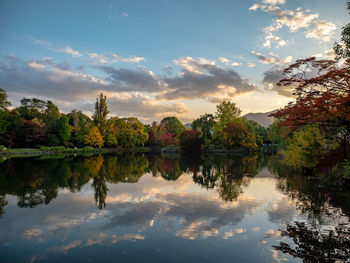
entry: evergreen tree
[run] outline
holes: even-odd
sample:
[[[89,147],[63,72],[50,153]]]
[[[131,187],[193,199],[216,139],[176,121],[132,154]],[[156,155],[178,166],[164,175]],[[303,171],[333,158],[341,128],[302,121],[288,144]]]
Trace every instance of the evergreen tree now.
[[[107,116],[109,112],[107,108],[106,97],[102,92],[96,100],[95,107],[95,112],[93,116],[94,124],[98,127],[100,132],[102,136],[104,136],[106,132],[107,118]]]

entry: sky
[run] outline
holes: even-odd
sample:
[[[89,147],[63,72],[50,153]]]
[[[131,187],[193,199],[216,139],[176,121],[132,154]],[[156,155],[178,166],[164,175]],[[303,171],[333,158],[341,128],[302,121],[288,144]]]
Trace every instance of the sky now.
[[[216,105],[224,100],[232,101],[245,112],[266,112],[282,107],[293,99],[290,91],[276,86],[284,67],[298,59],[314,56],[321,58],[331,58],[334,42],[339,40],[342,27],[350,21],[346,8],[347,0],[167,0],[20,0],[0,0],[0,87],[6,91],[12,104],[17,107],[23,97],[34,97],[53,101],[65,113],[77,108],[88,114],[94,110],[94,103],[99,93],[103,92],[107,97],[110,116],[128,117],[136,116],[146,123],[168,116],[175,116],[187,123],[205,113],[215,113]]]

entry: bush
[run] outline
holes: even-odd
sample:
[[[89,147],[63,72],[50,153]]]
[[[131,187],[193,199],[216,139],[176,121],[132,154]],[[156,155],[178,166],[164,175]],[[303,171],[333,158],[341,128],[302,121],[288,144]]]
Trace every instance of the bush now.
[[[86,152],[93,152],[95,149],[92,147],[90,146],[86,146],[82,148],[81,147],[81,151]]]
[[[40,150],[45,151],[60,152],[61,152],[65,150],[65,147],[63,146],[54,146],[50,147],[46,146],[42,146],[41,148],[40,146]]]
[[[0,145],[0,151],[5,151],[7,149],[4,145]]]

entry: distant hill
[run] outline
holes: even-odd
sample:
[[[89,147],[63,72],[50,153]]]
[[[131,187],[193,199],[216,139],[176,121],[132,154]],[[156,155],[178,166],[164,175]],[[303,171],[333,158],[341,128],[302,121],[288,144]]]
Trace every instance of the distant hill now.
[[[260,125],[266,128],[273,123],[274,119],[273,117],[268,117],[269,114],[276,112],[276,110],[272,111],[264,113],[249,113],[243,116],[244,117],[248,120],[252,120],[257,122]]]

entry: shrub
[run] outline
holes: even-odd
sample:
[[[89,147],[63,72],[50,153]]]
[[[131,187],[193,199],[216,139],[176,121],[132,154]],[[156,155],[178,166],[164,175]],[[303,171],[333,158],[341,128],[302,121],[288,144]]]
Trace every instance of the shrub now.
[[[65,147],[63,146],[53,146],[49,147],[47,146],[44,146],[40,147],[40,150],[45,151],[60,152],[64,151],[65,149]]]
[[[7,149],[4,145],[0,145],[0,151],[3,151]]]

